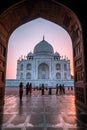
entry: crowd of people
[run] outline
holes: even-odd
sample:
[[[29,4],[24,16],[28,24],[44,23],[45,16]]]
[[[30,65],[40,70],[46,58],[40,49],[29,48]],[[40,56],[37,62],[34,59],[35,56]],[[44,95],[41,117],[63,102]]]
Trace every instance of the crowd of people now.
[[[26,95],[30,94],[31,96],[32,90],[32,83],[29,84],[29,81],[26,85]],[[22,82],[20,82],[19,89],[19,94],[20,100],[22,100],[23,94],[23,92],[24,86]]]
[[[25,87],[25,89],[26,95],[30,95],[31,97],[32,91],[33,89],[35,92],[36,89],[39,90],[41,90],[41,94],[44,95],[45,94],[45,90],[48,90],[48,94],[51,95],[52,95],[52,87],[48,87],[48,88],[44,86],[46,85],[42,84],[40,88],[38,89],[37,88],[33,88],[32,85],[33,84],[28,82]],[[55,93],[56,95],[60,95],[65,94],[65,88],[64,84],[56,84],[55,89],[56,87],[56,92]],[[22,82],[20,82],[19,89],[19,96],[21,101],[23,96],[23,90],[24,92],[23,88],[24,90],[24,86]],[[72,87],[71,87],[72,89],[74,88]],[[68,89],[69,91],[69,86]]]

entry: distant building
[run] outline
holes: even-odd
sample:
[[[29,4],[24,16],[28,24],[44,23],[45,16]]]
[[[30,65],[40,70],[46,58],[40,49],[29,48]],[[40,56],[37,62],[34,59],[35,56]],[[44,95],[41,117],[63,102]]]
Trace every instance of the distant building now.
[[[71,79],[70,65],[70,61],[69,59],[65,57],[66,58],[61,57],[59,53],[57,52],[54,53],[54,50],[52,46],[48,42],[44,40],[44,36],[43,39],[43,40],[38,43],[35,47],[33,53],[31,52],[28,53],[26,57],[22,58],[17,61],[17,69],[16,80],[14,81],[15,86],[20,81],[24,82],[25,85],[27,82],[31,82],[33,85],[33,87],[40,87],[43,82],[45,86],[50,87],[48,86],[55,87],[57,83],[61,84],[60,83],[65,85],[66,86],[73,86],[73,79]]]

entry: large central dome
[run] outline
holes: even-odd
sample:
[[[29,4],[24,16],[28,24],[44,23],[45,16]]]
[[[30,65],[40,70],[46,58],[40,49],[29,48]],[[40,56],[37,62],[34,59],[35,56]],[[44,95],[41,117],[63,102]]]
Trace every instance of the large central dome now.
[[[34,49],[34,54],[39,54],[43,53],[48,54],[53,54],[54,52],[53,48],[48,42],[44,40],[44,37],[43,40],[36,45]]]

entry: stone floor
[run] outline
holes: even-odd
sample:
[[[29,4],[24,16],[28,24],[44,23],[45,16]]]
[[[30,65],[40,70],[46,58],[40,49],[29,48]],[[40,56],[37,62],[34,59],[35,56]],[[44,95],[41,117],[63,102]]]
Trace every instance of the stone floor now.
[[[29,94],[27,97],[24,93],[23,98],[21,102],[19,99],[18,93],[12,94],[6,94],[5,97],[5,101],[4,108],[0,107],[1,110],[2,108],[2,112],[0,114],[0,130],[87,130],[87,113],[84,112],[79,108],[75,106],[75,98],[74,94],[67,94],[59,95],[55,95],[55,92],[50,95],[49,96],[47,91],[46,90],[45,95],[41,95],[41,92],[36,90],[37,91],[34,91],[31,96]]]

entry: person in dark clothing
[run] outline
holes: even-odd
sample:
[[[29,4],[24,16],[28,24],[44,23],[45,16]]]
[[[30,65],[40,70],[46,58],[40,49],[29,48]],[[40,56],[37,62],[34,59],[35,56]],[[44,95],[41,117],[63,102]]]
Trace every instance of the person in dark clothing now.
[[[52,95],[52,89],[53,88],[49,87],[49,95]]]
[[[19,89],[19,94],[20,102],[22,100],[23,94],[23,84],[24,83],[20,82]]]
[[[30,83],[29,86],[29,91],[31,97],[32,91],[32,83]]]
[[[43,83],[41,89],[42,91],[42,95],[44,95],[44,85]]]
[[[26,86],[26,95],[28,95],[29,91],[29,83],[27,83]]]
[[[56,84],[56,96],[58,93],[58,88],[59,90],[58,84]]]
[[[61,84],[59,85],[60,95],[62,94],[62,85]]]
[[[65,88],[63,83],[62,87],[63,91],[63,94],[65,94]]]

